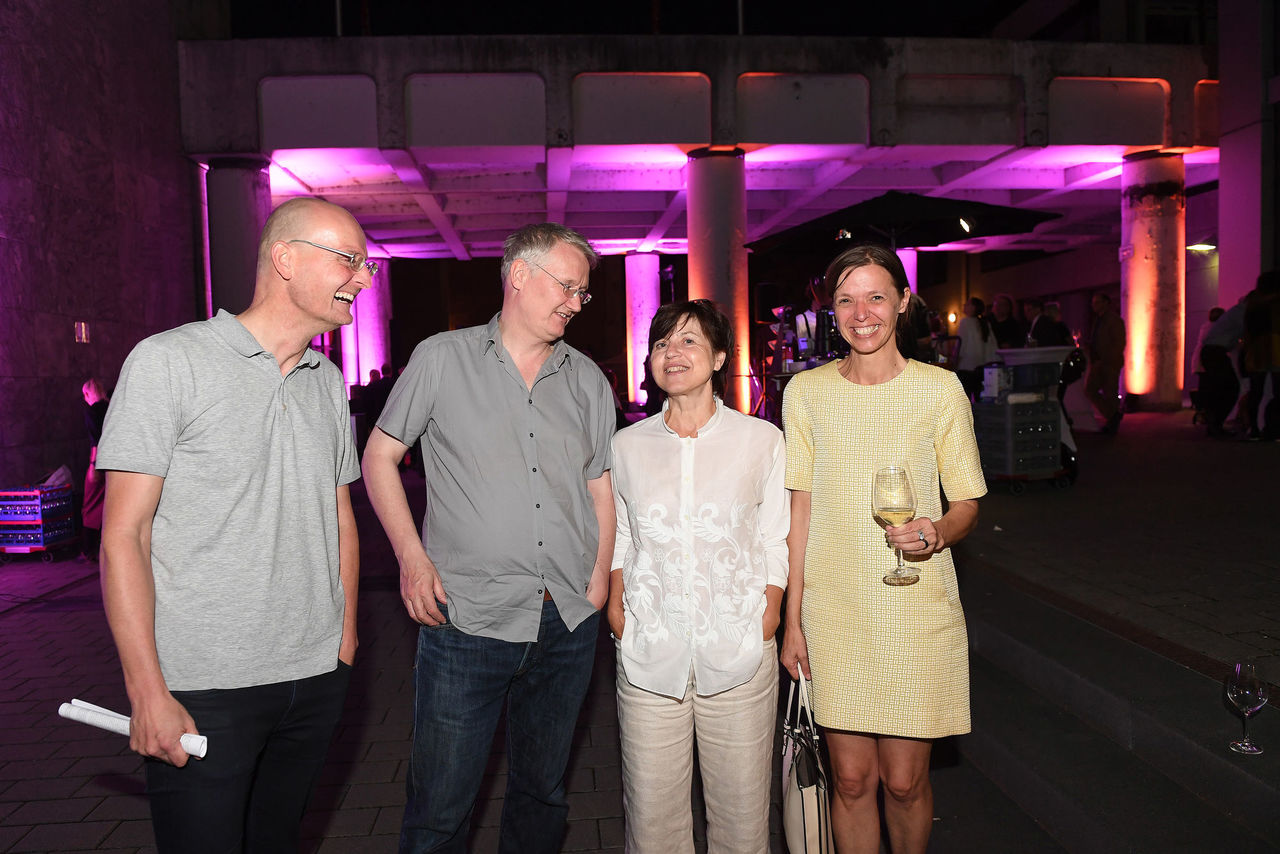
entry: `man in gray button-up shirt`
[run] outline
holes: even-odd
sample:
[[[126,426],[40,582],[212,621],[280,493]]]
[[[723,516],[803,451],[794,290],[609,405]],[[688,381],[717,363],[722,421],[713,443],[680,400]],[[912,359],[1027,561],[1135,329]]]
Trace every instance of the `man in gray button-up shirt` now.
[[[421,624],[416,666],[415,729],[400,850],[414,852],[465,850],[467,826],[503,703],[507,702],[509,770],[501,833],[501,851],[558,852],[568,817],[563,778],[576,719],[589,679],[613,547],[614,513],[609,473],[615,405],[605,377],[588,358],[561,340],[567,325],[590,300],[586,280],[598,257],[578,233],[557,224],[523,227],[507,239],[502,266],[503,308],[487,325],[436,335],[420,343],[387,402],[366,450],[363,464],[369,495],[401,566],[401,595],[410,616]],[[419,540],[396,465],[419,439],[425,463],[428,508]]]

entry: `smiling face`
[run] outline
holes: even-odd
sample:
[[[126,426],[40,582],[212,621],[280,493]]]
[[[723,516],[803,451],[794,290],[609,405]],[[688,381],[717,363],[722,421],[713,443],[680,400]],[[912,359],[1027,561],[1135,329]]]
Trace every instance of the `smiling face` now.
[[[670,396],[697,394],[710,393],[712,388],[712,376],[725,362],[728,353],[715,351],[697,319],[686,315],[667,336],[651,343],[651,365],[655,379],[660,388]]]
[[[371,273],[363,266],[353,273],[347,259],[333,251],[297,241],[304,240],[344,252],[367,256],[367,248],[365,236],[357,221],[343,210],[330,206],[308,211],[301,224],[300,233],[290,238],[296,242],[286,242],[291,273],[287,288],[289,300],[293,308],[302,316],[304,324],[317,327],[317,334],[353,322],[352,306],[359,293],[372,285]]]
[[[908,300],[898,291],[892,275],[884,268],[871,263],[844,271],[837,283],[833,296],[836,323],[841,336],[849,343],[854,354],[866,356],[890,350],[896,354],[895,333],[898,316],[907,310]]]
[[[504,321],[517,323],[539,340],[549,343],[563,337],[569,323],[582,309],[582,303],[575,291],[587,288],[590,266],[587,259],[579,250],[560,241],[542,256],[533,260],[518,259],[513,262],[503,311]],[[568,294],[562,284],[571,286],[575,292]]]

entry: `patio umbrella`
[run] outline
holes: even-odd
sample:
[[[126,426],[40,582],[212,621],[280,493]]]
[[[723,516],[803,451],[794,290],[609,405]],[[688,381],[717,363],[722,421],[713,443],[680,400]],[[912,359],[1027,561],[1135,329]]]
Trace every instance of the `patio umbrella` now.
[[[978,237],[1031,232],[1040,223],[1059,217],[1055,213],[895,191],[889,192],[747,244],[748,248],[760,252],[785,251],[789,254],[817,255],[829,260],[845,247],[864,240],[887,242],[892,248],[929,246]]]

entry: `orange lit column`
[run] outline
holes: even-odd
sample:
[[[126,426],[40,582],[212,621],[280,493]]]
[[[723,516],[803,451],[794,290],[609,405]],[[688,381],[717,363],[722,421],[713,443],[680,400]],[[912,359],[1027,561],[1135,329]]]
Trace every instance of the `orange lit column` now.
[[[271,200],[267,157],[245,155],[211,159],[206,177],[210,283],[213,310],[224,309],[234,314],[242,313],[251,303],[255,284],[258,243],[262,228],[271,210]]]
[[[1182,406],[1184,327],[1185,261],[1185,170],[1182,155],[1152,152],[1127,156],[1122,165],[1121,300],[1120,310],[1127,327],[1124,382],[1128,407],[1145,409],[1176,409]]]
[[[713,299],[732,321],[736,342],[735,353],[731,354],[731,373],[726,403],[746,413],[751,401],[749,367],[750,323],[748,291],[746,236],[746,197],[744,152],[739,148],[714,146],[690,152],[687,177],[688,293],[690,299]]]
[[[640,389],[644,377],[644,362],[649,351],[648,330],[653,316],[660,305],[660,256],[656,253],[631,253],[625,256],[627,356],[627,392],[632,403],[644,403],[647,399],[647,391]]]

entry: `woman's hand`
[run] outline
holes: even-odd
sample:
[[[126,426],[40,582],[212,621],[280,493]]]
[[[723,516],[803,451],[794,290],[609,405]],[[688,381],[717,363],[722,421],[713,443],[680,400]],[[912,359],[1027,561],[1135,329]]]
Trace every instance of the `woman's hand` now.
[[[783,633],[783,642],[781,646],[780,661],[790,674],[792,678],[798,680],[802,671],[805,679],[811,679],[807,649],[807,643],[798,621],[788,621]]]
[[[931,519],[923,517],[899,526],[892,526],[885,529],[887,545],[891,548],[901,550],[904,558],[910,560],[923,560],[946,548],[947,544],[942,533]]]
[[[901,549],[904,557],[909,560],[922,560],[958,543],[976,527],[978,515],[978,503],[976,499],[951,501],[947,511],[941,518],[935,521],[926,517],[919,518],[900,526],[886,528],[886,542],[892,548]]]
[[[609,590],[606,611],[606,617],[611,631],[615,638],[621,639],[625,625],[625,615],[623,601],[624,596],[623,573],[621,569],[613,569],[609,575]]]

